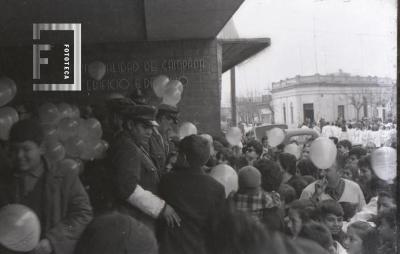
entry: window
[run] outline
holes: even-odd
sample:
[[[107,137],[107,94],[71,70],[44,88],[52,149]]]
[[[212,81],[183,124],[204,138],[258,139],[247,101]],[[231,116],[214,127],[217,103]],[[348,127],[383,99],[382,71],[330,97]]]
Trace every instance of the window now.
[[[294,122],[293,104],[291,102],[290,104],[290,110],[291,120],[291,124],[295,123]]]
[[[338,105],[338,118],[344,119],[344,105]]]
[[[286,107],[284,103],[283,105],[283,114],[284,122],[286,125],[287,120],[286,122]]]

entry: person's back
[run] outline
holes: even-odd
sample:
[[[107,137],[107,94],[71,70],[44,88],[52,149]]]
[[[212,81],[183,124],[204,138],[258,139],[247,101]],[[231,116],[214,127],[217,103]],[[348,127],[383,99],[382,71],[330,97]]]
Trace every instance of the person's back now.
[[[161,179],[160,186],[160,195],[164,198],[166,202],[172,206],[181,218],[181,222],[179,227],[170,227],[166,224],[160,225],[159,231],[160,253],[205,253],[204,246],[205,229],[208,220],[225,202],[225,194],[224,187],[211,177],[203,173],[200,166],[207,161],[209,153],[208,142],[199,136],[193,135],[181,140],[180,151],[186,151],[180,154],[178,160],[182,166],[183,156],[187,161],[185,166],[167,174]]]

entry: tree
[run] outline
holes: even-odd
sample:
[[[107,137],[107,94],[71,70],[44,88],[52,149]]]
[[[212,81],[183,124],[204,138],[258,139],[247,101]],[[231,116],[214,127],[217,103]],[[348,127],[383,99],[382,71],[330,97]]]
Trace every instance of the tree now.
[[[348,96],[349,98],[349,104],[353,106],[355,108],[356,112],[356,118],[358,122],[359,120],[359,114],[361,109],[365,104],[365,97],[361,94],[352,94]]]

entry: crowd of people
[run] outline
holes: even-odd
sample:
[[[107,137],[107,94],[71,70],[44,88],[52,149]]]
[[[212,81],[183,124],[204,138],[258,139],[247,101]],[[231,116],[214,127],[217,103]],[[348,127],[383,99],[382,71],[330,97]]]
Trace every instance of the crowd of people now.
[[[64,170],[49,161],[43,148],[44,136],[42,127],[35,117],[35,111],[12,126],[8,140],[0,151],[1,168],[0,199],[0,209],[16,203],[24,205],[33,210],[39,218],[41,227],[40,241],[29,253],[41,254],[60,253],[95,254],[144,253],[183,253],[215,254],[254,253],[311,253],[388,254],[397,252],[396,193],[396,180],[390,182],[380,179],[375,173],[371,164],[371,153],[381,145],[397,146],[393,143],[381,142],[373,147],[362,144],[355,144],[353,139],[335,138],[322,128],[321,133],[331,138],[337,148],[337,155],[333,164],[326,168],[317,168],[311,159],[310,148],[313,140],[308,140],[303,144],[297,144],[301,149],[301,157],[285,152],[285,144],[271,147],[267,135],[259,141],[255,139],[243,139],[243,146],[232,145],[222,135],[213,137],[195,134],[179,138],[173,136],[179,121],[179,112],[176,107],[162,104],[156,108],[134,98],[115,98],[107,101],[107,111],[102,113],[103,137],[111,146],[103,159],[85,162],[85,168],[81,171]],[[220,165],[233,169],[237,177],[237,187],[232,191],[209,174]],[[0,253],[19,253],[10,245],[0,239]]]

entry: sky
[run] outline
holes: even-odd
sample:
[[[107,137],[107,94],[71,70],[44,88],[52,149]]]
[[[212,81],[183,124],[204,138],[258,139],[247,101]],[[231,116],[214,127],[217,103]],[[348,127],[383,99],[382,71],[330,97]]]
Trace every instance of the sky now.
[[[396,0],[245,0],[232,19],[240,38],[248,38],[267,37],[271,39],[271,45],[267,48],[251,58],[236,66],[236,96],[247,96],[253,94],[266,94],[271,87],[271,83],[298,75],[307,75],[336,73],[340,69],[353,75],[396,78],[397,56],[397,22]],[[230,72],[226,71],[222,77],[222,106],[230,106]]]

